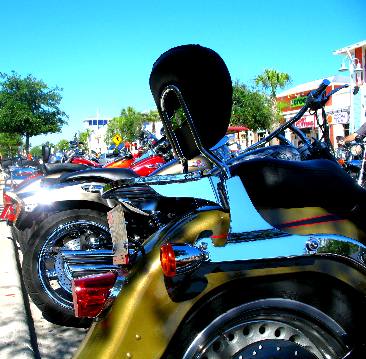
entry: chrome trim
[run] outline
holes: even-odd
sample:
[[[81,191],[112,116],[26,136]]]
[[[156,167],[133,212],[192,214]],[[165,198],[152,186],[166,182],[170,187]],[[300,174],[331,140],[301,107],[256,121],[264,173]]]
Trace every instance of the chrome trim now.
[[[101,193],[101,192],[103,189],[104,185],[98,184],[84,184],[82,185],[81,186],[82,190],[87,191],[85,192],[96,193]]]
[[[211,150],[204,148],[196,128],[188,107],[180,90],[177,86],[170,84],[163,89],[160,99],[160,103],[162,115],[162,119],[164,127],[165,127],[167,136],[186,170],[187,170],[187,159],[183,155],[178,139],[176,137],[171,125],[171,120],[166,108],[165,103],[165,99],[167,95],[171,92],[173,92],[177,98],[186,118],[190,132],[197,148],[203,156],[204,156],[211,162],[222,170],[226,177],[226,178],[230,178],[230,170],[224,161],[221,161]]]
[[[248,232],[257,230],[272,229],[274,228],[266,221],[263,218],[255,208],[250,199],[245,189],[241,180],[237,175],[226,180],[226,192],[230,210],[230,233],[241,233],[244,231]]]
[[[68,264],[68,267],[71,273],[73,278],[87,276],[93,274],[97,274],[110,271],[118,271],[119,267],[118,265],[108,264],[96,264],[88,263],[90,264],[83,263],[85,264]]]
[[[113,250],[93,250],[89,251],[79,250],[63,250],[61,254],[63,258],[64,262],[67,266],[73,278],[79,277],[83,277],[110,271],[117,272],[117,277],[115,283],[112,288],[102,310],[95,318],[97,320],[105,315],[108,309],[113,303],[121,291],[126,281],[127,277],[128,271],[119,265],[113,265]]]
[[[183,183],[176,182],[167,184],[163,183],[154,185],[151,185],[152,189],[153,189],[162,196],[167,197],[187,197],[191,198],[191,197],[208,200],[208,201],[220,204],[220,202],[216,187],[214,185],[215,177],[203,177],[193,181],[181,182]],[[216,181],[220,181],[217,178]]]
[[[182,244],[176,243],[171,245],[175,255],[176,267],[176,274],[179,274],[191,272],[195,269],[200,266],[203,261],[208,259],[208,253],[204,250],[204,246],[198,247],[193,246],[188,244]]]
[[[273,230],[245,232],[233,235],[229,234],[227,242],[224,246],[219,246],[215,245],[215,240],[210,238],[200,238],[193,244],[197,247],[204,245],[209,256],[207,262],[214,263],[218,263],[240,261],[252,261],[305,256],[332,256],[352,262],[360,266],[366,271],[365,258],[366,260],[366,246],[351,238],[335,234],[297,235],[288,234],[275,229],[271,229]]]
[[[114,270],[115,271],[119,270],[119,266],[113,264],[113,250],[101,250],[62,250],[61,253],[64,262],[67,266],[73,278]]]
[[[109,260],[112,260],[113,256],[113,251],[105,249],[101,249],[97,250],[61,250],[61,254],[65,262],[69,264],[86,264],[90,262],[95,263],[104,263]]]
[[[124,285],[127,283],[127,276],[124,272],[120,271],[119,271],[114,285],[111,289],[111,290],[102,310],[101,311],[96,317],[95,320],[101,320],[106,314],[108,310],[112,305],[122,290]]]

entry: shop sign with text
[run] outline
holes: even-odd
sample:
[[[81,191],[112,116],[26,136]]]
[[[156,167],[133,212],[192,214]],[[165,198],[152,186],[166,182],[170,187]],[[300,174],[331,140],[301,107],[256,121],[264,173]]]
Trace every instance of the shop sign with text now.
[[[300,96],[302,97],[298,97],[291,100],[290,105],[292,107],[297,107],[301,106],[301,107],[305,105],[307,97],[308,96]]]
[[[301,118],[301,119],[296,122],[295,121],[295,126],[299,128],[314,128],[316,124],[315,121],[315,116],[313,115],[309,116],[305,116]]]
[[[343,111],[341,112],[337,112],[333,113],[333,124],[345,124],[349,123],[349,116],[348,112]]]

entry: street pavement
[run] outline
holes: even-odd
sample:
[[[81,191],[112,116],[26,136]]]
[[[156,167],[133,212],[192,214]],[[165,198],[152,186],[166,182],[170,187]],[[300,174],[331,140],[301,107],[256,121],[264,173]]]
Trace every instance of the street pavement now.
[[[62,359],[71,358],[77,349],[86,334],[87,330],[64,327],[53,324],[47,321],[43,318],[41,313],[31,300],[27,294],[21,276],[21,253],[11,235],[10,227],[7,226],[5,222],[0,222],[0,338],[0,359]],[[2,210],[2,187],[0,183],[0,210]]]

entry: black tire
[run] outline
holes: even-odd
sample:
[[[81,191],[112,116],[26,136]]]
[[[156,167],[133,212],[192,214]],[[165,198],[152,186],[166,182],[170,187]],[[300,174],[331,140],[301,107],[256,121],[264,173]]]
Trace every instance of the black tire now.
[[[75,249],[80,249],[80,237],[84,235],[96,234],[106,248],[111,247],[111,239],[105,213],[86,209],[74,209],[53,214],[40,223],[30,239],[23,257],[22,274],[28,293],[35,304],[41,311],[45,319],[56,324],[75,327],[88,327],[92,320],[84,318],[78,318],[74,317],[71,289],[71,274],[64,270],[61,259],[58,253],[60,248]]]
[[[178,356],[184,359],[190,358],[211,359],[239,358],[254,359],[274,358],[279,359],[296,358],[309,359],[342,358],[350,351],[345,342],[347,335],[344,329],[331,318],[324,313],[312,306],[293,300],[278,298],[258,300],[240,305],[221,314],[201,328],[189,333],[187,339],[181,338],[186,343],[183,352]]]
[[[25,253],[27,249],[27,244],[31,235],[31,233],[35,230],[32,228],[27,228],[21,231],[16,228],[15,226],[11,226],[11,234],[13,239],[18,245],[22,253]]]
[[[213,292],[199,301],[186,315],[169,344],[163,356],[164,359],[183,358],[186,353],[191,358],[240,358],[235,354],[247,349],[250,344],[240,346],[242,338],[230,335],[230,330],[235,327],[249,325],[255,321],[275,323],[272,331],[274,335],[278,323],[285,324],[285,330],[295,325],[295,329],[300,331],[312,343],[316,343],[317,349],[330,355],[321,357],[334,359],[343,358],[349,352],[353,353],[346,358],[366,358],[366,341],[363,334],[366,317],[364,310],[366,303],[363,295],[349,286],[334,278],[317,273],[316,277],[307,273],[300,273],[295,276],[272,276],[242,280],[235,280]],[[224,351],[221,356],[204,356],[203,350],[207,351],[210,345],[216,342],[215,349],[219,348],[220,340],[227,340],[229,345],[237,342],[238,346],[234,355],[228,356]],[[274,348],[277,339],[283,340],[278,347],[288,350],[296,347],[291,340],[284,340],[282,336],[278,338],[275,334],[271,339]],[[260,352],[268,355],[263,358],[287,358],[276,353],[273,357],[262,351]],[[188,348],[201,348],[201,352],[197,353]],[[262,358],[256,350],[256,358]],[[202,344],[198,342],[199,338],[203,340]],[[310,351],[308,357],[315,354]]]

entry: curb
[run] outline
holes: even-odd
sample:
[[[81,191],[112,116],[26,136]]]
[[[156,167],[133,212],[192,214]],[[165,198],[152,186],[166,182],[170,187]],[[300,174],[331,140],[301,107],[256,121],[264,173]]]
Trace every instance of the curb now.
[[[0,225],[1,241],[2,241],[0,255],[0,350],[0,357],[5,359],[9,358],[28,358],[33,359],[37,358],[37,354],[33,351],[27,313],[24,301],[24,291],[19,271],[20,262],[16,245],[11,237],[10,230],[4,221]]]

